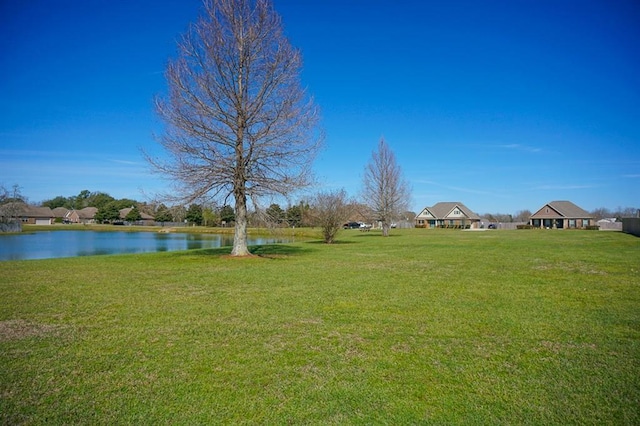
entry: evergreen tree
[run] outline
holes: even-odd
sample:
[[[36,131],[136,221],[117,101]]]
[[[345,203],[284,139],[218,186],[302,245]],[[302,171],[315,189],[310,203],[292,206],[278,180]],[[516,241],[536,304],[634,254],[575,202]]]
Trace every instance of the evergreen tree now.
[[[137,207],[133,207],[125,217],[126,222],[136,222],[141,220],[142,218],[141,214]]]
[[[224,205],[220,210],[220,220],[225,223],[227,224],[231,223],[235,221],[235,213],[233,207],[232,207],[228,205]]]
[[[116,221],[120,219],[120,209],[116,201],[108,203],[97,211],[94,219],[100,223],[111,222]]]
[[[193,223],[197,225],[201,225],[203,220],[203,216],[202,207],[197,204],[191,204],[188,209],[185,217],[188,222]]]
[[[161,204],[158,208],[155,214],[155,220],[156,222],[160,222],[163,224],[166,222],[171,222],[173,221],[173,217],[171,213],[167,207],[163,204]]]

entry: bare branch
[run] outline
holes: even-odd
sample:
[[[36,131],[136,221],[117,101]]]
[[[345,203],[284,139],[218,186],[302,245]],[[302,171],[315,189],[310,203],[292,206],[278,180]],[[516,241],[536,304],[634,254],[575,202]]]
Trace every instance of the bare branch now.
[[[390,225],[407,207],[410,201],[411,191],[409,185],[403,176],[401,169],[396,161],[395,156],[383,139],[380,139],[377,151],[373,152],[370,162],[366,165],[363,181],[363,197],[366,204],[376,216],[377,221],[382,222],[383,236],[388,235]]]
[[[348,199],[345,189],[335,191],[323,192],[317,193],[312,202],[312,212],[315,224],[321,228],[324,241],[329,244],[333,243],[344,222],[348,219],[353,209],[353,205]]]
[[[158,140],[167,155],[166,159],[145,156],[153,169],[172,181],[180,198],[187,202],[206,197],[222,199],[234,197],[236,205],[236,235],[233,254],[246,254],[246,200],[279,194],[286,195],[309,184],[311,180],[311,164],[321,145],[321,138],[316,129],[318,122],[317,108],[300,85],[299,76],[302,64],[300,52],[290,45],[283,33],[280,19],[268,0],[212,0],[205,3],[205,12],[178,44],[178,57],[168,64],[166,75],[169,90],[167,96],[156,100],[157,113],[166,124],[166,130]]]

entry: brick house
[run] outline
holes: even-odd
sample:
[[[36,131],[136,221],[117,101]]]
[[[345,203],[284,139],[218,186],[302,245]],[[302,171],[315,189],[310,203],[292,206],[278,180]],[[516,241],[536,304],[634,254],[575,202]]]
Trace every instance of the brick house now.
[[[425,207],[415,218],[415,226],[422,228],[451,228],[474,229],[479,227],[481,222],[481,218],[462,203],[460,202],[440,202],[431,207]]]
[[[19,213],[18,212],[17,218],[24,224],[47,225],[53,225],[55,217],[53,211],[48,207],[40,207],[25,205]]]
[[[560,229],[583,228],[595,225],[595,223],[592,215],[570,201],[553,201],[546,204],[530,217],[529,224],[537,228],[556,229]]]
[[[71,223],[77,223],[90,224],[95,223],[95,216],[98,209],[94,207],[86,207],[79,210],[72,210],[67,213],[64,218],[64,221]]]

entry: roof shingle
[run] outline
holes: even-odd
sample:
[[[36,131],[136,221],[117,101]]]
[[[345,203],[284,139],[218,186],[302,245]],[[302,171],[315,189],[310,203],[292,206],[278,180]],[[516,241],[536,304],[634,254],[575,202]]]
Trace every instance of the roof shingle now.
[[[549,216],[541,212],[548,206],[557,212],[560,216],[564,218],[575,219],[583,219],[592,218],[593,216],[589,213],[573,203],[569,201],[551,201],[544,206],[531,216],[531,218],[544,217]]]
[[[457,207],[464,215],[470,219],[480,220],[480,217],[461,202],[440,202],[432,206],[427,208],[435,217],[437,219],[443,219],[447,217],[451,211]]]

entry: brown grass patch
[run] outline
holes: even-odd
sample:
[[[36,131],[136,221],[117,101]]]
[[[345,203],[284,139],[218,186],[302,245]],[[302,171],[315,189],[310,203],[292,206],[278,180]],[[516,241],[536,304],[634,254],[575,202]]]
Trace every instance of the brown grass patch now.
[[[249,253],[250,254],[240,256],[228,254],[219,256],[220,259],[242,260],[249,259],[256,259],[262,257],[262,256]]]
[[[59,326],[43,324],[38,324],[19,319],[15,320],[10,320],[0,321],[0,342],[10,341],[28,338],[39,337],[43,337],[51,335],[55,335],[59,332],[60,328]]]

